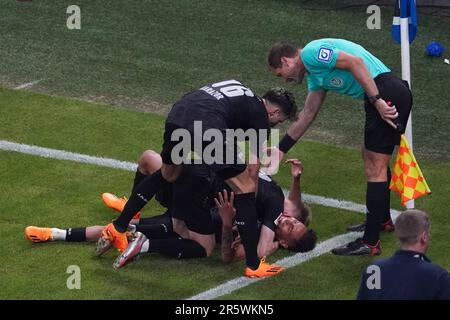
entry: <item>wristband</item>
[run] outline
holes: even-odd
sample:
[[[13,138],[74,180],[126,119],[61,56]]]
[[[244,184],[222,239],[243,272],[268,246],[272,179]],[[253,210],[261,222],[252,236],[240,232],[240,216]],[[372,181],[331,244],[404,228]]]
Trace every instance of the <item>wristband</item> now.
[[[377,95],[368,97],[369,102],[373,105],[374,105],[376,101],[382,98],[378,93]]]
[[[279,143],[279,147],[278,145],[279,150],[283,152],[285,154],[288,152],[297,141],[293,139],[287,134],[286,133]]]

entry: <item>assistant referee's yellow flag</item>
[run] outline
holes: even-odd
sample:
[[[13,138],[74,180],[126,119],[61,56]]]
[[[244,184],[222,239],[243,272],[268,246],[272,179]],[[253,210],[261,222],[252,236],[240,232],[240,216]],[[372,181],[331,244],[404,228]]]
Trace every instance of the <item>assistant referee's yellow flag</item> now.
[[[397,191],[401,196],[401,202],[403,206],[407,201],[415,199],[426,194],[432,193],[430,189],[410,148],[407,140],[404,134],[401,137],[400,145],[396,159],[391,181],[389,186],[391,190]]]

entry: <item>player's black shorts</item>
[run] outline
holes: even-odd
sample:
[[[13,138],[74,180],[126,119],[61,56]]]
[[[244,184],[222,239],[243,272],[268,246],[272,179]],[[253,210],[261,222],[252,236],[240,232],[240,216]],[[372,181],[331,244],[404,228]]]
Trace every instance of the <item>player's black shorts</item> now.
[[[173,185],[173,196],[171,210],[172,217],[179,219],[184,221],[189,230],[202,234],[215,234],[217,222],[211,214],[210,210],[215,206],[214,201],[214,191],[211,186],[214,178],[214,174],[207,166],[201,165],[191,165],[185,167],[183,173],[176,181]]]
[[[174,131],[181,128],[180,126],[167,122],[165,124],[165,128],[163,136],[163,144],[161,153],[162,161],[163,163],[172,165],[173,163],[171,154],[174,147],[180,142],[178,141],[172,141],[171,137]]]
[[[216,148],[216,150],[220,150],[221,154],[217,158],[222,160],[217,162],[204,164],[206,165],[212,170],[221,178],[225,180],[238,175],[246,169],[246,165],[240,157],[239,153],[239,149],[235,143],[233,147],[223,139],[223,143],[220,143],[220,147]],[[194,134],[190,131],[170,122],[166,122],[165,127],[163,147],[161,152],[162,162],[169,165],[174,164],[172,156],[172,152],[176,146],[181,142],[179,141],[172,141],[172,135],[175,130],[182,129],[189,133],[191,137],[191,145],[190,149],[194,151]],[[200,152],[203,156],[203,151],[212,143],[208,141],[203,141]],[[187,159],[186,155],[179,157],[183,159],[183,166],[191,166],[191,164],[184,164]],[[231,161],[227,161],[227,156],[231,155],[228,160],[233,160]]]
[[[399,116],[394,122],[400,124],[400,129],[396,130],[383,120],[375,107],[369,103],[367,95],[365,97],[365,110],[366,114],[365,131],[365,135],[364,140],[366,149],[374,152],[391,155],[396,145],[399,145],[400,140],[400,136],[405,130],[408,119],[412,106],[412,95],[407,82],[395,76],[391,73],[384,73],[377,76],[374,80],[381,96],[386,102],[390,101],[397,109]]]

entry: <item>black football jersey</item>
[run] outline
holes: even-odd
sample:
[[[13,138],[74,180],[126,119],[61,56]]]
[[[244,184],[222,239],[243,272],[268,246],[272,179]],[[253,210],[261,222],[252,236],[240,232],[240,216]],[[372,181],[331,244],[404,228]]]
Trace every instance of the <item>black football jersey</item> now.
[[[258,219],[261,223],[273,231],[275,231],[276,226],[275,222],[283,212],[284,206],[284,194],[281,188],[271,177],[261,173],[259,174],[258,189],[256,199],[256,207],[257,211]]]
[[[168,116],[167,122],[172,123],[188,130],[193,130],[194,121],[202,121],[202,128],[205,130],[210,128],[225,129],[241,129],[245,130],[254,128],[255,130],[264,129],[269,130],[270,128],[267,112],[261,98],[255,95],[252,91],[237,80],[227,80],[204,86],[183,96],[180,100],[175,103]]]

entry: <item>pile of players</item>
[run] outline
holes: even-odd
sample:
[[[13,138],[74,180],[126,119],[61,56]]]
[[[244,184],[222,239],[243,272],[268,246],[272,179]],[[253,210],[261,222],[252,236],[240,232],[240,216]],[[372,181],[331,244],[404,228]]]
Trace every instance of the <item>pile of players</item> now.
[[[317,240],[315,232],[307,227],[311,218],[311,209],[302,202],[300,180],[303,169],[301,162],[295,159],[289,160],[292,176],[292,185],[287,198],[277,183],[259,170],[259,159],[264,141],[258,141],[256,152],[251,153],[255,163],[250,164],[243,161],[242,144],[236,144],[229,150],[235,157],[229,162],[207,164],[203,162],[175,165],[172,160],[172,150],[176,145],[172,138],[172,133],[179,128],[187,129],[194,136],[193,121],[201,121],[204,131],[211,128],[224,129],[247,129],[268,130],[277,124],[295,116],[297,109],[292,93],[280,88],[271,89],[262,97],[255,96],[252,91],[234,79],[205,86],[186,95],[174,105],[167,119],[162,155],[149,149],[141,155],[129,199],[121,198],[106,192],[102,197],[106,205],[122,213],[117,219],[106,226],[96,226],[69,229],[26,227],[25,235],[32,242],[56,241],[98,241],[96,254],[101,255],[113,246],[121,252],[112,266],[117,270],[141,253],[160,253],[180,259],[209,257],[213,252],[216,243],[220,243],[222,259],[226,263],[244,259],[248,262],[245,274],[249,277],[261,277],[273,275],[283,271],[283,267],[268,264],[264,259],[280,247],[297,252],[313,250]],[[164,214],[148,218],[139,218],[140,210],[154,197],[167,210]],[[218,147],[228,148],[229,142],[225,140]],[[206,142],[200,153],[207,147]]]

